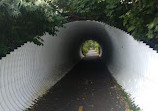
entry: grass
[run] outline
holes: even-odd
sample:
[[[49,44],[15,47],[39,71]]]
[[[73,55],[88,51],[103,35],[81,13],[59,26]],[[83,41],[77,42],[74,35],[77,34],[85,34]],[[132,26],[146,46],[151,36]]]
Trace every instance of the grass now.
[[[115,81],[113,81],[115,85],[115,89],[114,87],[115,90],[120,92],[121,99],[120,100],[125,103],[126,107],[126,111],[142,111],[142,110],[139,106],[135,104],[134,100],[132,99],[131,98],[130,94],[129,94],[123,89],[121,85],[120,86],[114,78],[112,79]]]

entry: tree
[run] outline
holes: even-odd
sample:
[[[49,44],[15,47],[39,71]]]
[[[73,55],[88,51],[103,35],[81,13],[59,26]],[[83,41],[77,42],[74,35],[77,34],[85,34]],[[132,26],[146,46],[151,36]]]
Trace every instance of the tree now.
[[[1,0],[0,3],[0,44],[0,57],[5,55],[12,50],[17,47],[28,41],[33,42],[38,45],[42,45],[42,40],[41,36],[47,32],[52,35],[56,33],[58,27],[62,27],[63,24],[67,22],[79,20],[93,20],[100,21],[119,28],[132,34],[136,40],[140,40],[145,42],[158,51],[158,8],[158,4],[157,0],[52,0]]]
[[[23,43],[28,41],[33,42],[38,45],[42,45],[42,40],[41,36],[45,34],[45,32],[47,32],[52,35],[54,35],[57,30],[57,27],[61,27],[65,22],[65,18],[58,14],[56,10],[56,7],[51,0],[1,0],[0,3],[0,29],[0,56],[4,56],[5,55],[12,50],[18,46],[23,44]]]
[[[64,16],[68,18],[68,21],[83,20],[93,20],[100,21],[119,28],[123,30],[128,32],[133,35],[135,39],[140,41],[140,40],[145,42],[155,49],[158,50],[158,16],[157,12],[158,12],[158,4],[157,0],[107,0],[56,0],[56,4],[60,7],[59,8],[63,10],[61,13]]]

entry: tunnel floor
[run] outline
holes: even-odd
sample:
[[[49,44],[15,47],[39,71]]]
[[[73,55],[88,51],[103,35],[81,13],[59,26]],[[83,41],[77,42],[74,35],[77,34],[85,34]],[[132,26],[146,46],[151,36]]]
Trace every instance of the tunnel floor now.
[[[47,94],[42,97],[32,108],[31,111],[129,111],[131,110],[127,110],[126,104],[121,96],[121,91],[116,89],[117,84],[109,72],[104,66],[105,66],[101,61],[99,57],[95,55],[96,56],[88,56],[81,60],[69,73],[54,86],[49,90]]]

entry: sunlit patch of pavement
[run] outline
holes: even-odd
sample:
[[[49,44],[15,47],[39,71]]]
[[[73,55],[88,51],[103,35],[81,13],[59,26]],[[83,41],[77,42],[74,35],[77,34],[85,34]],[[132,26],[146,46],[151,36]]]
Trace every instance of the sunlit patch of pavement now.
[[[93,56],[99,56],[99,55],[96,51],[91,49],[92,50],[88,50],[90,51],[86,54],[86,57]]]

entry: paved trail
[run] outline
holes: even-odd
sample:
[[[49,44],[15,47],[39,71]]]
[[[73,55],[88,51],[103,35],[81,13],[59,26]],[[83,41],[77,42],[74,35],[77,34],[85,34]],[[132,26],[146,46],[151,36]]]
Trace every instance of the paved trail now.
[[[117,92],[113,87],[116,85],[113,81],[113,79],[108,71],[103,64],[98,56],[95,52],[91,50],[88,54],[86,58],[85,58],[72,69],[66,76],[53,87],[50,90],[41,100],[37,102],[37,104],[33,107],[32,111],[126,111],[125,108],[125,104],[119,100],[117,95],[121,92]]]
[[[89,50],[89,51],[86,56],[89,57],[95,56],[99,56],[99,54],[98,54],[93,50]]]

